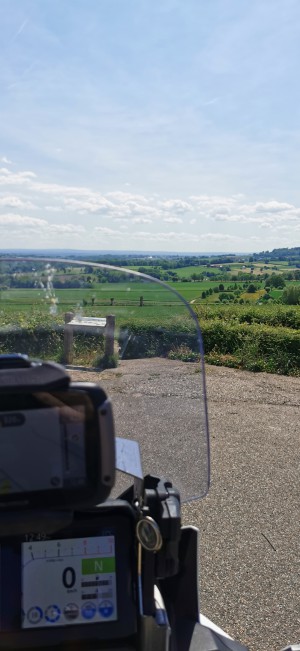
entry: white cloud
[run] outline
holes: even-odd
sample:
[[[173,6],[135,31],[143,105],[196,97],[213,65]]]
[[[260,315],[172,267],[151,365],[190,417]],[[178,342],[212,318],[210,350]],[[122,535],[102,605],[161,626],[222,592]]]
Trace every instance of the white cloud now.
[[[11,159],[10,161],[6,156],[3,156],[0,160],[0,161],[6,165],[11,165],[12,163]]]
[[[267,202],[259,202],[255,203],[253,207],[256,212],[261,213],[261,212],[266,213],[281,213],[287,211],[293,210],[294,206],[291,204],[287,203],[283,203],[276,201],[271,201]]]
[[[300,221],[300,207],[274,198],[251,202],[243,195],[236,194],[231,196],[202,194],[189,196],[187,200],[183,198],[164,197],[154,194],[149,195],[120,191],[105,193],[87,187],[41,182],[33,171],[12,172],[6,166],[0,169],[0,182],[2,193],[0,200],[0,207],[17,210],[17,215],[10,214],[2,216],[0,223],[7,230],[9,222],[18,228],[21,238],[21,227],[36,229],[40,236],[44,238],[48,235],[52,242],[57,241],[59,246],[65,246],[72,237],[82,236],[82,246],[93,246],[93,236],[99,243],[99,237],[121,240],[121,247],[130,248],[131,239],[142,242],[152,241],[159,247],[161,242],[165,243],[163,247],[177,249],[195,250],[206,242],[216,242],[220,251],[220,245],[228,243],[228,248],[235,243],[239,250],[249,250],[250,237],[256,233],[261,233],[261,244],[264,248],[263,231],[268,232],[268,243],[281,226],[291,240],[290,247],[294,243],[292,235]],[[180,232],[167,230],[171,224],[181,225]],[[35,209],[36,221],[27,215],[28,209]],[[136,231],[136,225],[148,225],[147,231]],[[120,230],[113,228],[115,224],[120,224]],[[47,221],[41,218],[46,214]]]
[[[97,233],[108,236],[118,237],[122,236],[122,232],[121,231],[117,231],[113,229],[111,229],[107,227],[95,227],[94,231]]]
[[[50,232],[60,234],[68,233],[71,234],[78,233],[76,234],[84,233],[85,229],[83,225],[76,225],[69,223],[67,224],[48,224],[47,229]]]
[[[273,225],[271,223],[267,222],[263,222],[259,224],[259,229],[272,229],[273,227]]]
[[[129,201],[135,201],[139,203],[147,202],[147,198],[142,195],[138,194],[133,194],[126,192],[120,191],[116,191],[114,192],[110,192],[106,195],[109,197],[114,201],[121,203],[125,203]]]
[[[36,177],[35,173],[31,171],[27,171],[15,173],[11,172],[8,168],[0,168],[0,185],[13,186],[19,186],[19,185],[31,187],[32,182]]]
[[[0,215],[0,229],[5,227],[5,229],[18,226],[18,235],[22,234],[22,229],[34,228],[35,232],[45,236],[58,234],[81,234],[85,232],[85,227],[82,225],[75,225],[70,223],[64,224],[50,224],[46,220],[17,214],[8,213]]]
[[[192,211],[194,209],[192,204],[182,200],[178,199],[172,199],[164,201],[160,204],[163,209],[173,213],[186,213]]]
[[[99,196],[91,194],[90,198],[85,200],[81,200],[74,198],[64,198],[64,205],[68,210],[77,211],[80,213],[98,213],[105,212],[109,213],[113,211],[114,205],[104,197],[100,195]]]
[[[173,217],[171,216],[169,217],[165,217],[163,218],[163,222],[172,223],[182,223],[182,219],[177,217]]]
[[[35,205],[31,203],[33,202],[28,201],[24,201],[18,197],[16,196],[2,196],[4,197],[0,197],[0,206],[14,208],[23,209],[23,208],[27,209],[31,209],[35,208]]]
[[[46,211],[53,212],[62,212],[62,208],[58,206],[44,206],[44,208]]]
[[[207,240],[211,241],[222,242],[224,241],[229,242],[238,242],[242,239],[238,236],[232,236],[227,234],[221,233],[207,233],[198,235],[193,233],[185,232],[158,232],[154,233],[150,232],[141,231],[133,233],[132,238],[136,240],[155,241],[167,241],[169,240],[181,242],[193,242],[195,243]]]
[[[24,226],[46,226],[48,221],[41,219],[24,216],[17,214],[13,214],[7,213],[9,214],[4,214],[0,215],[0,226],[9,226],[13,225]]]
[[[12,40],[15,40],[22,32],[25,28],[28,22],[28,19],[25,19],[21,24],[16,32],[13,37]]]
[[[136,217],[131,220],[132,225],[133,224],[136,224],[141,223],[145,224],[149,223],[153,223],[153,220],[146,218],[140,217]],[[115,221],[117,221],[116,219]]]
[[[0,214],[0,226],[8,226],[12,224],[22,226],[26,225],[39,226],[46,226],[47,224],[46,220],[17,214],[12,214],[9,213],[5,214]]]
[[[215,97],[211,99],[203,102],[203,106],[208,106],[212,105],[216,103],[220,100],[220,97]]]
[[[208,240],[222,242],[222,241],[235,242],[240,242],[242,239],[242,237],[236,235],[232,235],[223,233],[217,233],[219,232],[215,233],[207,233],[200,236],[201,241],[202,240]]]

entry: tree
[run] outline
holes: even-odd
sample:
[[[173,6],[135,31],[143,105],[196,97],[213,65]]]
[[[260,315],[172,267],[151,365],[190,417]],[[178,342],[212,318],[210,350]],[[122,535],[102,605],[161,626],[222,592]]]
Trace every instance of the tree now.
[[[225,291],[223,290],[225,289],[223,284],[221,284],[223,283],[219,284],[219,291],[221,292]]]
[[[294,286],[290,286],[283,291],[282,298],[282,303],[289,305],[296,305],[300,304],[300,287]]]
[[[272,274],[268,279],[267,285],[273,287],[273,288],[282,289],[284,288],[286,284],[283,277],[279,274]]]
[[[256,292],[256,288],[254,284],[250,284],[247,289],[247,293],[254,293]]]
[[[204,290],[202,293],[202,299],[205,299],[206,297],[206,293]]]

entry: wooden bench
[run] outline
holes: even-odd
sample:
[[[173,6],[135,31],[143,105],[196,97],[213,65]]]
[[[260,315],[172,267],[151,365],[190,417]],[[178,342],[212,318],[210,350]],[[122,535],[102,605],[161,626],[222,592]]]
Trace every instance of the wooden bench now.
[[[64,344],[64,360],[66,364],[72,364],[73,360],[73,335],[77,332],[87,332],[95,334],[104,334],[104,357],[107,359],[114,355],[115,315],[108,315],[104,318],[92,317],[78,317],[72,312],[66,312],[65,317]]]

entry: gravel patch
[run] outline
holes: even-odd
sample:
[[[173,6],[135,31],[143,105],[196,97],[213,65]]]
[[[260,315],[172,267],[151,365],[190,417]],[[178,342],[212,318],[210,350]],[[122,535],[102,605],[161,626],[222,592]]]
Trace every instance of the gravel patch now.
[[[233,637],[248,645],[251,651],[279,650],[290,642],[300,642],[300,532],[299,517],[300,495],[299,407],[300,399],[300,379],[296,378],[253,373],[207,365],[207,379],[211,448],[211,487],[208,495],[204,500],[185,505],[183,511],[184,521],[200,528],[200,564],[201,610]],[[126,406],[132,398],[154,400],[164,422],[168,424],[168,414],[182,423],[182,397],[192,411],[198,389],[197,365],[165,360],[124,360],[118,368],[98,374],[87,371],[70,371],[73,380],[97,381],[106,388],[114,403],[120,427],[126,429]],[[185,432],[191,451],[194,443],[193,413]],[[149,436],[151,422],[145,423],[142,418],[137,425],[145,427],[145,437]],[[187,465],[185,481],[189,481],[189,469]]]

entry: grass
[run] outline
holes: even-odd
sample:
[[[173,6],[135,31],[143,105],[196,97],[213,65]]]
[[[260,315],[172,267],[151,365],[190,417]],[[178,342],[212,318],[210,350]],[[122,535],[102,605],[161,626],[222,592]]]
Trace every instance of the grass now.
[[[209,267],[209,268],[205,265],[201,265],[203,266],[190,266],[179,268],[173,270],[177,273],[178,277],[188,277],[192,275],[193,273],[206,275],[207,272],[215,274],[219,273],[220,269],[213,267]]]
[[[240,297],[241,298],[245,300],[248,300],[252,302],[256,302],[266,294],[266,291],[263,289],[259,290],[255,291],[257,292],[250,293],[246,292],[241,294]]]
[[[95,297],[95,308],[110,306],[110,299],[114,298],[115,303],[121,305],[139,305],[140,296],[143,296],[144,304],[164,304],[169,305],[173,303],[180,304],[180,299],[169,290],[153,283],[143,282],[130,282],[124,283],[105,283],[97,285],[96,288],[87,289],[83,288],[77,289],[58,289],[53,291],[59,312],[66,311],[65,309],[75,308],[84,301],[92,306],[92,298]],[[10,289],[0,291],[0,311],[11,306],[25,309],[31,306],[51,306],[51,300],[49,293],[36,289]],[[209,281],[187,283],[179,281],[170,285],[183,296],[188,302],[197,298],[201,297],[201,292],[215,286]],[[224,283],[225,286],[231,283]]]

